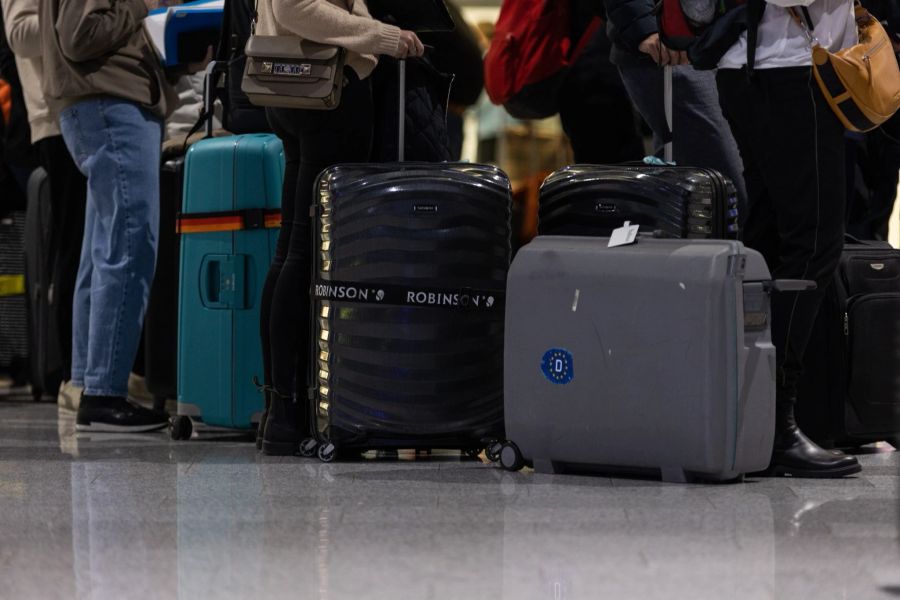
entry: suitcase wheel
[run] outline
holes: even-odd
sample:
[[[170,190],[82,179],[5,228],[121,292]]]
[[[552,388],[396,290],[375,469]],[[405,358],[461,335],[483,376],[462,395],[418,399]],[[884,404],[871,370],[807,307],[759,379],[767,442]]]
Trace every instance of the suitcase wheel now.
[[[193,431],[193,426],[191,418],[183,415],[173,418],[170,431],[170,436],[172,440],[187,440],[191,438]]]
[[[499,459],[501,467],[506,470],[514,472],[522,469],[525,464],[524,458],[515,443],[508,441],[500,444]]]
[[[503,447],[505,443],[495,440],[491,440],[487,445],[485,449],[485,454],[488,459],[492,462],[497,462],[500,460]]]
[[[333,462],[337,455],[337,449],[334,444],[330,442],[326,442],[319,446],[317,452],[318,457],[322,462],[327,463]]]
[[[313,438],[306,438],[300,443],[299,450],[301,456],[308,458],[315,457],[317,453],[319,446],[318,441]]]

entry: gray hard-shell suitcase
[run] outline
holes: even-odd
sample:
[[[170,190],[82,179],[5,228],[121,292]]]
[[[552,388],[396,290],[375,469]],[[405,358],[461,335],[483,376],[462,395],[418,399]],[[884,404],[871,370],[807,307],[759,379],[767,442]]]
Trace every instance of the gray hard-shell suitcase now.
[[[726,481],[768,467],[773,444],[775,405],[775,349],[771,342],[769,292],[774,286],[762,256],[736,241],[639,239],[635,245],[610,248],[604,238],[541,236],[520,251],[509,272],[507,292],[505,366],[505,411],[507,442],[499,453],[503,467],[516,470],[528,462],[538,472],[560,472],[576,466],[611,472],[616,470],[658,472],[665,481],[686,481],[695,477]]]

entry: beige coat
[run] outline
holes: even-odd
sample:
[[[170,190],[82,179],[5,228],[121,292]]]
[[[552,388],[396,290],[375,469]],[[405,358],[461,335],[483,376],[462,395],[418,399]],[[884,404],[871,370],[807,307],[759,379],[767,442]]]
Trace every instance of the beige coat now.
[[[38,0],[0,0],[8,43],[15,56],[16,65],[22,85],[31,132],[31,140],[34,144],[40,140],[60,134],[56,114],[49,108],[42,91],[43,67],[40,30],[38,19]]]
[[[347,64],[362,78],[368,77],[377,64],[377,55],[398,56],[400,28],[380,22],[372,18],[363,0],[349,0],[353,7],[348,10],[348,0],[259,0],[257,35],[293,35],[315,42],[339,46],[348,49]]]

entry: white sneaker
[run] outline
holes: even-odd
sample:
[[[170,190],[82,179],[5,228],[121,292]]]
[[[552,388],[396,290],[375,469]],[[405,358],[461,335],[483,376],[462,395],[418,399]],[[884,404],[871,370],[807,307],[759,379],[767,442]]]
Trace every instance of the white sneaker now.
[[[57,398],[57,405],[62,409],[72,411],[77,411],[79,406],[84,387],[74,385],[71,381],[63,381],[60,386]]]

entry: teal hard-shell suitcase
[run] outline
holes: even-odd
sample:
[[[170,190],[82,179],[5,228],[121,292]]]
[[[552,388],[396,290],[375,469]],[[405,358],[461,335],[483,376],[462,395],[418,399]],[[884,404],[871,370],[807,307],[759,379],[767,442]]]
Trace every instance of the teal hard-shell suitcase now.
[[[254,384],[254,376],[263,379],[263,365],[259,334],[260,302],[265,276],[274,255],[278,231],[284,163],[283,145],[275,135],[252,134],[202,140],[191,147],[187,154],[184,178],[184,201],[179,223],[181,239],[179,318],[178,418],[174,422],[172,437],[185,440],[191,435],[192,419],[217,427],[250,428],[263,411],[263,398]]]

